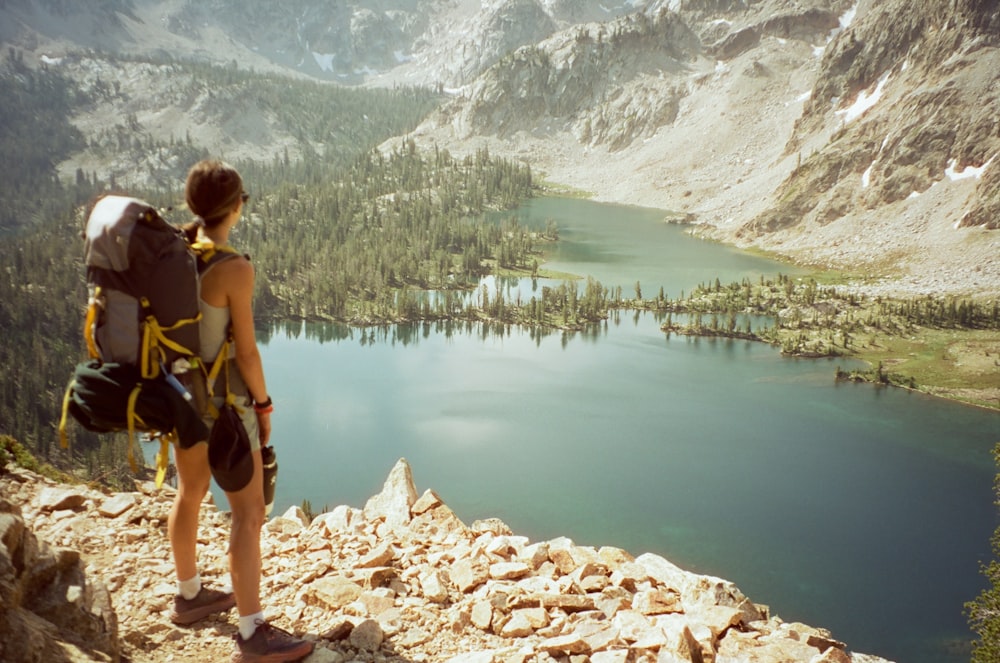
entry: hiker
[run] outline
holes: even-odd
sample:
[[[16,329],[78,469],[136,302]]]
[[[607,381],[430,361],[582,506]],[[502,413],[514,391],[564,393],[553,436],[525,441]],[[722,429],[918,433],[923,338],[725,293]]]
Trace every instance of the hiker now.
[[[233,593],[225,592],[201,584],[196,552],[200,506],[212,479],[207,442],[184,448],[176,444],[174,450],[179,488],[167,523],[179,586],[170,620],[187,625],[214,613],[225,612],[235,605],[239,613],[239,630],[231,659],[235,662],[299,660],[312,652],[313,644],[265,622],[259,593],[261,570],[260,534],[265,514],[261,450],[270,440],[272,403],[267,391],[260,354],[256,343],[252,306],[255,272],[248,258],[239,255],[211,265],[201,276],[200,331],[202,360],[213,361],[230,332],[234,349],[227,364],[230,391],[236,394],[250,442],[252,461],[245,464],[248,480],[242,489],[225,492],[232,515],[228,554]],[[229,232],[239,222],[247,197],[238,171],[218,160],[202,160],[190,169],[186,183],[186,203],[196,219],[184,229],[190,239],[210,249],[228,250]],[[217,394],[216,405],[223,403]]]

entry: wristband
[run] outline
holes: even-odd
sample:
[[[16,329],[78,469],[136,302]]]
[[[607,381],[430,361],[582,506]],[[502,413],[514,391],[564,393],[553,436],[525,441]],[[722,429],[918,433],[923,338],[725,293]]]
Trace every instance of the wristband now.
[[[273,400],[269,395],[265,402],[258,403],[254,403],[253,407],[256,413],[261,414],[265,413],[269,413],[273,411]]]

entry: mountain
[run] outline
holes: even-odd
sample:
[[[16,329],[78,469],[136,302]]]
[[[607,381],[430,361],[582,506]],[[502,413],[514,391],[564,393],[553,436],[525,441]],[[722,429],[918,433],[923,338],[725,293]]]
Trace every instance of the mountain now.
[[[63,0],[5,0],[0,6],[0,35],[11,56],[44,63],[68,54],[109,52],[177,57],[351,85],[377,86],[426,85],[451,96],[409,136],[419,144],[436,144],[461,155],[487,146],[492,153],[526,161],[548,182],[589,192],[598,200],[656,207],[692,224],[692,233],[855,275],[872,292],[962,293],[992,297],[1000,290],[1000,124],[1000,8],[989,0],[756,0],[635,0],[617,5],[588,0],[360,0],[350,3],[213,0],[108,0],[84,5]],[[269,160],[295,130],[263,116],[236,120],[202,114],[194,135],[208,149]],[[183,137],[191,102],[162,94],[156,101],[170,106],[157,120],[138,114],[140,129]],[[162,73],[134,66],[116,76],[138,96],[142,88],[163,89]],[[86,133],[99,131],[106,109],[77,123]],[[67,176],[81,163],[70,159],[61,170]],[[116,167],[90,159],[87,170]]]
[[[561,31],[532,47],[521,48],[464,89],[413,132],[416,139],[457,148],[470,143],[531,162],[549,181],[592,192],[598,200],[644,205],[674,211],[673,217],[692,220],[698,234],[863,277],[868,290],[915,293],[967,292],[994,297],[1000,287],[1000,172],[998,10],[994,2],[858,2],[690,2],[653,3],[642,13]]]
[[[633,10],[631,3],[617,6],[597,0],[498,0],[482,3],[478,0],[363,0],[347,3],[326,3],[315,0],[292,0],[278,4],[259,0],[111,0],[83,5],[62,0],[5,0],[0,6],[0,40],[32,51],[51,49],[57,52],[78,47],[130,54],[170,54],[216,62],[234,61],[263,70],[280,70],[348,84],[404,84],[455,87],[468,82],[513,49],[538,42],[556,31],[585,20],[606,20]]]

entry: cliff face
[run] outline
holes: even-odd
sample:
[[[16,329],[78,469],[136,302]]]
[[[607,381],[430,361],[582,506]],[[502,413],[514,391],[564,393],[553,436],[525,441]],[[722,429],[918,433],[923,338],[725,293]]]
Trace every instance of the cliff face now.
[[[955,225],[1000,228],[1000,168],[989,167],[1000,152],[1000,88],[997,84],[1000,66],[1000,11],[994,3],[969,1],[928,3],[916,12],[910,2],[873,2],[867,14],[838,36],[824,52],[812,96],[806,103],[786,149],[797,152],[816,144],[817,135],[831,137],[778,188],[778,203],[745,226],[747,232],[764,232],[808,222],[831,223],[848,214],[888,206],[925,193],[937,183],[967,175],[976,179],[974,195]]]
[[[464,145],[488,145],[492,153],[528,160],[548,180],[593,192],[599,200],[645,205],[683,213],[696,220],[696,232],[743,246],[757,246],[799,261],[864,274],[871,289],[911,293],[959,292],[990,297],[1000,288],[1000,240],[995,233],[1000,215],[1000,98],[998,6],[983,2],[779,2],[682,1],[651,3],[643,14],[561,31],[532,48],[522,48],[487,71],[417,129],[415,137],[460,151]],[[887,278],[873,286],[872,276]]]
[[[483,663],[588,660],[594,663],[732,660],[757,662],[878,663],[882,659],[853,653],[824,630],[781,620],[723,579],[686,572],[655,554],[634,555],[615,547],[580,547],[565,538],[533,543],[494,519],[465,525],[432,490],[418,497],[408,465],[402,459],[391,471],[383,489],[362,508],[341,506],[310,521],[295,507],[266,523],[262,537],[265,614],[276,624],[317,641],[308,663],[352,661]],[[174,661],[180,663],[226,660],[236,628],[235,612],[178,629],[165,618],[175,587],[165,526],[174,491],[141,483],[135,492],[110,495],[84,487],[57,485],[27,471],[9,466],[0,473],[0,534],[0,659],[24,661]],[[200,542],[201,574],[209,582],[226,583],[227,516],[208,502],[203,506]]]

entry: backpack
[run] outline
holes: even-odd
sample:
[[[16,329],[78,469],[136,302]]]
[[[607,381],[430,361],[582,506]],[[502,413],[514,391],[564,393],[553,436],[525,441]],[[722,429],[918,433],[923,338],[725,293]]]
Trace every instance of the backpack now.
[[[60,435],[62,448],[69,448],[66,433],[67,413],[85,428],[97,432],[129,431],[128,459],[133,472],[138,472],[133,452],[136,430],[160,438],[161,446],[157,458],[157,486],[161,484],[167,468],[169,441],[177,440],[183,448],[208,439],[208,428],[203,421],[203,398],[196,402],[187,386],[204,384],[200,378],[210,375],[199,356],[199,274],[211,264],[236,254],[222,250],[198,251],[189,246],[181,229],[168,223],[150,204],[132,197],[109,195],[98,200],[87,219],[85,238],[85,259],[88,288],[88,307],[84,327],[84,338],[90,359],[76,366],[64,396]]]

